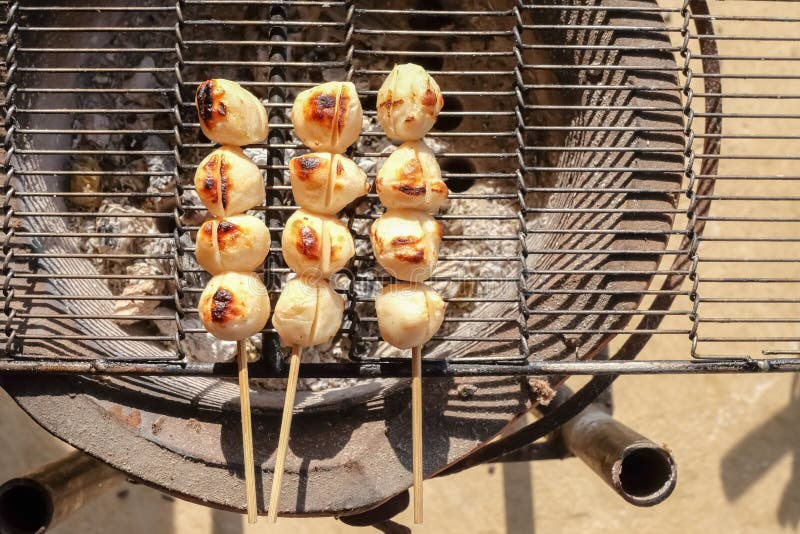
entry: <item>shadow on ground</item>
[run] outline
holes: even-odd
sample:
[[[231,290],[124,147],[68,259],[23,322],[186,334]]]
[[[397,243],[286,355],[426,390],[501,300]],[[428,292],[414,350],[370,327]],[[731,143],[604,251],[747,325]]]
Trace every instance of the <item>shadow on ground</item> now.
[[[783,491],[777,511],[777,518],[782,527],[797,528],[800,524],[800,436],[800,375],[796,375],[792,383],[789,404],[771,418],[745,436],[742,440],[723,456],[721,463],[721,476],[726,498],[732,502],[737,500],[778,462],[787,455],[792,455],[791,477]]]

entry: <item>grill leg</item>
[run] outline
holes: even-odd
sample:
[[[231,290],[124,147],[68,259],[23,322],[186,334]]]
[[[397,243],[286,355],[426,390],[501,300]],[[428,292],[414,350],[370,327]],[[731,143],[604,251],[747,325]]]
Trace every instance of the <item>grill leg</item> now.
[[[80,452],[76,451],[27,475],[9,480],[0,486],[0,532],[11,532],[23,534],[43,532],[86,504],[103,491],[112,487],[124,479],[122,473]]]
[[[672,492],[677,482],[677,468],[670,452],[616,420],[598,405],[594,403],[562,426],[561,434],[567,450],[582,460],[624,499],[637,506],[650,506],[663,502]]]
[[[611,391],[606,390],[584,409],[557,429],[544,440],[536,441],[491,460],[505,462],[526,462],[535,460],[558,459],[573,455],[581,459],[625,500],[637,506],[651,506],[659,503],[669,497],[677,483],[677,468],[670,452],[616,420],[611,415]],[[573,394],[568,387],[562,386],[553,400],[546,408],[547,412],[556,410]]]
[[[613,418],[613,400],[610,387],[602,393],[585,409],[562,426],[560,433],[563,448],[581,459],[621,496],[627,501],[638,506],[652,506],[661,502],[670,496],[677,482],[677,468],[671,453]],[[604,349],[598,357],[608,359],[608,350]],[[568,388],[564,387],[566,394],[570,393]]]

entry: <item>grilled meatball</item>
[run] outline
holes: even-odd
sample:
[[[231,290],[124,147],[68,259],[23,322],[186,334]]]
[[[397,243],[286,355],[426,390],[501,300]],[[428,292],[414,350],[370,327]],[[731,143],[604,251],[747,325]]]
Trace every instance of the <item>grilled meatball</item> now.
[[[395,66],[378,91],[377,104],[377,117],[387,136],[392,139],[408,141],[421,139],[433,126],[444,103],[442,93],[437,83],[421,66],[409,63]]]
[[[296,134],[305,145],[315,151],[342,153],[359,137],[362,125],[362,110],[355,86],[349,82],[328,82],[301,92],[294,101],[291,117]]]
[[[280,336],[283,344],[289,346],[313,346],[329,342],[339,329],[343,317],[344,301],[325,280],[312,279],[300,276],[291,280],[285,285],[277,302],[273,319],[273,325]]]
[[[341,155],[319,152],[293,158],[289,164],[291,184],[295,201],[302,207],[321,214],[330,215],[335,214],[357,198],[367,193],[369,189],[366,173],[352,160]]]
[[[441,226],[429,215],[420,211],[401,209],[390,209],[375,221],[370,228],[370,238],[376,259],[390,275],[398,279],[415,282],[423,281],[430,277],[438,260],[438,248],[441,241]]]
[[[195,176],[194,182],[197,194],[208,210],[216,217],[221,217],[242,213],[265,201],[265,191],[260,170],[243,152],[239,147],[231,146],[222,146],[214,151],[199,163]]]
[[[237,215],[225,218],[208,220],[201,225],[197,234],[195,254],[198,262],[205,270],[214,275],[229,271],[237,271],[244,272],[256,270],[264,261],[269,251],[270,243],[270,236],[267,227],[259,218],[249,215]]]
[[[375,305],[378,324],[381,336],[387,342],[400,349],[405,349],[424,345],[441,327],[444,317],[446,305],[439,294],[427,285],[418,283],[412,284],[401,283],[385,286],[376,298]]]
[[[196,104],[201,129],[207,138],[222,145],[233,145],[240,146],[262,142],[267,137],[269,128],[267,110],[254,95],[235,82],[223,79],[210,79],[199,84],[196,94]]]
[[[317,278],[327,278],[344,267],[354,255],[354,241],[346,226],[337,218],[315,214],[303,209],[298,209],[287,221],[282,237],[281,243],[283,256],[288,266],[299,275]]]
[[[228,272],[212,277],[201,296],[198,305],[199,316],[207,331],[219,339],[234,341],[243,340],[260,332],[267,323],[271,309],[267,291],[261,280],[253,273]]]
[[[434,154],[423,141],[410,141],[403,144],[392,153],[378,172],[375,183],[380,200],[388,208],[409,208],[434,213],[447,201],[449,191],[441,176],[441,171]]]

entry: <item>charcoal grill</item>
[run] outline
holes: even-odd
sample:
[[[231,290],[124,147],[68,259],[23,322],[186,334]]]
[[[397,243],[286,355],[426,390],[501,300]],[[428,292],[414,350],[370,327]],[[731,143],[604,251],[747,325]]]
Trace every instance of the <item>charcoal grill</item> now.
[[[147,483],[208,505],[242,510],[244,498],[237,402],[232,364],[199,361],[188,347],[198,347],[205,335],[196,322],[195,302],[207,278],[193,260],[192,239],[203,213],[190,184],[196,164],[212,146],[199,131],[192,102],[196,85],[210,76],[237,80],[264,100],[273,126],[267,143],[248,150],[266,174],[268,203],[258,208],[278,244],[282,225],[293,209],[285,163],[302,147],[292,135],[287,111],[297,91],[330,78],[355,82],[367,115],[366,133],[350,153],[372,176],[389,145],[373,121],[377,88],[394,62],[414,61],[429,69],[445,91],[445,109],[431,136],[453,194],[450,208],[439,217],[445,227],[441,266],[433,278],[451,305],[444,329],[426,350],[426,389],[425,470],[427,477],[491,460],[535,442],[584,408],[620,374],[799,371],[798,197],[786,195],[784,184],[798,179],[790,166],[800,155],[791,127],[799,116],[782,111],[779,101],[797,99],[796,74],[772,74],[767,66],[797,59],[790,50],[800,20],[765,2],[760,16],[742,16],[743,2],[608,0],[422,2],[413,10],[405,2],[208,0],[82,3],[33,1],[7,2],[4,45],[3,320],[0,383],[33,418],[62,439]],[[289,514],[336,514],[368,509],[410,486],[408,362],[382,346],[375,327],[373,298],[384,277],[369,253],[366,226],[379,214],[374,193],[343,215],[360,247],[351,269],[336,283],[349,302],[334,360],[304,363],[300,377],[359,380],[300,393],[280,511]],[[265,388],[253,393],[256,456],[262,487],[269,487],[282,393]],[[287,375],[274,329],[263,331],[250,375],[268,382]],[[584,388],[530,425],[517,425],[520,416],[544,400],[567,376],[595,375]],[[275,299],[288,270],[273,249],[262,274]],[[653,337],[674,340],[674,350],[660,361],[633,361]],[[100,189],[74,190],[73,181],[95,176]],[[736,170],[742,161],[764,162],[757,176]],[[763,335],[742,336],[739,326],[761,323]],[[735,266],[734,276],[716,274],[721,263]],[[758,207],[757,212],[737,213],[742,200]],[[612,358],[593,360],[613,340]],[[757,22],[771,31],[753,34],[748,24]],[[120,301],[134,311],[119,316]],[[139,284],[123,293],[128,278]]]

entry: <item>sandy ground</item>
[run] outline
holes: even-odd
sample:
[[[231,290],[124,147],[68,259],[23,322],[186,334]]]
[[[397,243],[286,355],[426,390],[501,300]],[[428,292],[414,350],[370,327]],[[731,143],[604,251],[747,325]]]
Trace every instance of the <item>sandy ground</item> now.
[[[627,505],[578,460],[482,466],[454,476],[426,482],[426,522],[419,532],[519,533],[600,531],[682,533],[800,532],[800,380],[794,375],[763,375],[755,376],[631,377],[619,379],[614,388],[617,418],[673,451],[679,470],[678,488],[665,503],[647,510]],[[263,520],[257,527],[246,527],[239,516],[173,500],[145,487],[126,485],[104,495],[51,531],[58,534],[115,532],[121,534],[337,533],[354,530],[332,519],[284,520],[271,527]],[[15,476],[63,454],[68,448],[32,423],[4,394],[0,394],[0,481]],[[800,307],[753,305],[736,310],[741,316],[794,318],[795,322],[778,326],[753,324],[704,324],[700,334],[705,337],[764,334],[796,336]],[[754,265],[720,262],[700,265],[702,278],[751,274],[769,276],[798,274],[797,263]],[[750,202],[718,202],[715,215],[767,214],[797,218],[800,202]],[[791,160],[722,160],[720,173],[763,176],[798,173]],[[800,154],[798,141],[729,141],[724,146],[727,154]],[[690,344],[684,336],[660,336],[648,345],[642,357],[653,359],[687,358]],[[707,243],[707,255],[785,254],[789,257],[800,258],[797,243],[750,251],[746,244]],[[800,225],[793,223],[752,229],[711,222],[706,234],[716,236],[755,235],[762,230],[777,235],[800,237]],[[764,291],[797,296],[798,286],[701,285],[703,295],[762,295]],[[796,82],[732,80],[724,86],[727,92],[800,92]],[[736,120],[726,124],[726,133],[766,133],[781,128],[797,132],[796,121]],[[723,21],[718,26],[722,33],[797,34],[798,24],[771,26]],[[726,71],[795,72],[795,62],[730,62]],[[797,195],[796,181],[759,182],[757,194]],[[796,100],[759,102],[758,112],[783,114],[800,111]],[[758,354],[760,348],[724,343],[700,346],[706,352]],[[745,181],[724,181],[717,191],[732,195],[753,195],[754,187]],[[794,44],[777,42],[766,53],[797,59],[800,49]],[[724,41],[721,54],[754,54],[747,43]],[[790,4],[760,3],[758,13],[787,14]],[[751,100],[726,101],[726,111],[753,112]],[[728,13],[755,13],[752,3],[726,2]],[[688,328],[686,316],[677,315],[664,322],[664,328]],[[685,311],[688,301],[678,299],[673,309]],[[407,511],[397,519],[408,526],[412,519]],[[709,309],[708,315],[722,315],[724,311]]]

